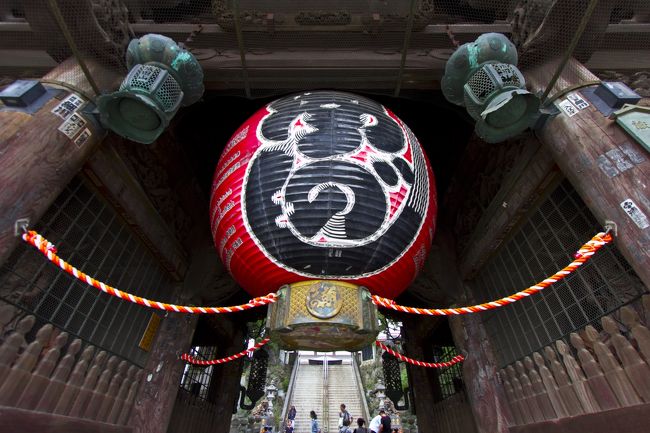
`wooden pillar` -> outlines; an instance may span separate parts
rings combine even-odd
[[[166,433],[169,421],[171,416],[185,363],[179,360],[180,354],[185,352],[189,349],[197,321],[197,316],[177,313],[169,313],[160,326],[157,337],[144,370],[144,376],[132,410],[127,425],[133,427],[133,433]]]
[[[496,362],[488,337],[479,315],[463,315],[449,318],[449,323],[457,349],[463,352],[466,356],[462,369],[465,386],[476,424],[478,433],[508,433],[512,418],[503,387],[498,380]]]
[[[617,223],[618,231],[615,241],[618,248],[647,287],[650,287],[650,202],[650,183],[650,159],[646,150],[629,135],[614,121],[604,116],[591,104],[570,117],[564,111],[547,122],[538,132],[538,137],[550,152],[558,165],[595,216],[603,225],[607,219]],[[577,61],[571,58],[556,85],[556,89],[564,89],[599,79]],[[543,90],[557,63],[549,62],[526,72],[526,79],[534,91]],[[558,98],[557,103],[565,99],[566,95]],[[641,102],[647,106],[650,102],[646,99]],[[577,90],[568,94],[576,94]]]
[[[19,241],[14,232],[15,221],[20,218],[28,218],[32,224],[36,223],[54,200],[79,170],[88,157],[95,151],[105,134],[93,116],[83,113],[83,107],[73,113],[61,105],[69,96],[84,104],[89,98],[81,94],[75,81],[84,81],[82,72],[75,61],[66,61],[53,70],[44,81],[47,90],[54,96],[33,113],[28,110],[19,111],[6,107],[0,110],[0,192],[0,251],[0,264],[4,262]],[[89,62],[96,76],[104,78],[103,87],[111,87],[116,78],[94,62]]]
[[[463,363],[462,369],[465,388],[472,411],[478,433],[508,433],[508,426],[511,422],[511,414],[506,402],[506,397],[502,384],[498,382],[496,363],[489,340],[479,314],[450,317],[449,324],[457,350],[466,355],[466,359]],[[466,295],[469,291],[461,281],[460,272],[456,265],[457,261],[454,240],[450,233],[441,230],[436,235],[436,242],[448,258],[447,262],[447,272],[439,278],[440,283],[452,288],[456,292],[459,305],[467,305],[468,299]]]
[[[414,401],[409,403],[414,406],[413,412],[416,413],[419,430],[426,431],[436,424],[435,414],[431,409],[433,403],[442,400],[437,372],[433,369],[417,367],[407,364],[409,371],[409,377]],[[432,349],[429,338],[433,330],[442,318],[436,318],[412,316],[402,319],[402,328],[404,339],[404,351],[410,357],[416,359],[430,359]]]
[[[230,424],[234,409],[238,401],[243,364],[243,359],[215,366],[212,374],[208,391],[208,400],[216,404],[214,419],[220,420],[212,433],[228,433],[230,429]],[[245,349],[245,334],[246,326],[235,316],[232,317],[218,317],[220,328],[228,332],[221,332],[217,352],[217,357],[223,357],[240,352]]]

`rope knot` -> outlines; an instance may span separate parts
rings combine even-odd
[[[251,299],[248,304],[252,305],[253,306],[261,306],[265,305],[269,303],[273,303],[277,300],[275,300],[275,295],[276,294],[272,293],[267,294],[267,295]]]
[[[30,243],[35,243],[35,239],[38,235],[35,231],[31,230],[22,235],[22,238],[26,241]]]
[[[31,230],[23,234],[23,239],[28,242],[31,243],[40,249],[44,249],[45,252],[50,252],[56,255],[57,251],[55,246],[50,242],[35,231]]]
[[[594,243],[594,238],[586,244],[581,247],[573,256],[576,259],[582,258],[586,253],[590,252],[594,252],[598,250],[598,245]]]
[[[57,249],[51,242],[47,241],[45,249],[49,252],[55,254],[59,251]]]

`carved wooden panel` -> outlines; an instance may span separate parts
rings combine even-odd
[[[648,403],[650,395],[650,365],[641,348],[647,348],[650,336],[646,319],[641,319],[633,306],[625,306],[613,314],[602,318],[603,332],[598,332],[591,324],[581,332],[570,334],[571,347],[561,339],[544,348],[546,360],[539,353],[534,353],[535,365],[526,356],[524,369],[520,361],[515,362],[516,369],[511,365],[500,371],[501,376],[507,378],[504,382],[507,399],[515,415],[513,424],[530,425],[545,420],[568,418],[582,414],[591,414]],[[636,302],[635,308],[647,310],[650,299],[650,295],[645,295],[643,301]],[[546,403],[550,403],[553,415]],[[544,386],[539,386],[540,379]],[[618,321],[619,316],[624,322]]]
[[[49,323],[37,330],[33,341],[28,342],[24,339],[36,322],[33,316],[25,316],[16,323],[15,329],[6,329],[0,348],[0,402],[2,406],[22,408],[28,413],[52,413],[80,419],[95,420],[113,424],[124,424],[127,415],[117,416],[131,410],[134,400],[124,393],[127,388],[137,388],[139,382],[138,368],[131,365],[128,375],[123,374],[129,363],[100,351],[93,359],[94,347],[88,346],[79,354],[83,342],[77,338],[63,351],[68,341],[68,335],[57,330]],[[5,421],[6,413],[0,410],[0,427]],[[0,308],[0,313],[6,313],[7,308]],[[0,319],[5,319],[6,315],[0,314]],[[25,349],[19,353],[21,347]]]

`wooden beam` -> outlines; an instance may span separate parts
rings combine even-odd
[[[351,89],[387,89],[393,87],[400,60],[399,33],[384,31],[377,35],[369,33],[366,27],[358,25],[342,26],[340,30],[328,27],[310,28],[303,26],[277,26],[272,38],[267,35],[265,26],[261,25],[258,31],[246,31],[244,37],[248,51],[246,56],[251,85],[259,89],[294,89],[296,81],[302,83],[303,88],[328,86]],[[216,23],[199,24],[138,22],[131,24],[137,35],[153,32],[166,35],[177,41],[184,41],[191,32],[196,33],[190,45],[204,69],[206,88],[215,90],[242,88],[241,65],[233,32],[224,30]],[[409,52],[406,59],[403,84],[406,89],[438,89],[440,80],[444,72],[445,63],[453,48],[447,34],[447,26],[443,24],[432,24],[412,34]],[[629,51],[650,42],[650,24],[613,24],[607,27],[604,45],[592,57],[588,64],[595,69],[647,69],[648,61],[641,51]],[[28,23],[0,23],[0,47],[4,53],[0,58],[0,74],[15,76],[30,68],[38,74],[43,68],[45,44],[42,37],[39,46]],[[487,24],[450,24],[449,28],[460,43],[472,41],[485,32],[509,33],[511,25],[507,23]],[[14,42],[17,36],[32,42],[18,46]],[[306,31],[311,35],[307,40],[303,36]],[[350,47],[359,48],[351,52]]]
[[[461,282],[455,274],[448,270],[456,268],[455,239],[448,226],[443,223],[437,227],[431,249],[422,270],[416,279],[408,288],[406,295],[416,298],[422,306],[446,306],[455,301],[463,290]]]
[[[185,37],[197,28],[197,24],[187,23],[165,23],[139,22],[130,24],[136,34],[159,33],[170,37],[174,35],[178,37]],[[454,35],[466,35],[473,40],[482,33],[491,32],[508,33],[512,27],[507,21],[490,24],[471,24],[463,23],[448,25]],[[290,25],[284,24],[275,26],[275,31],[291,33],[299,32],[303,33],[308,29],[313,32],[334,33],[344,32],[348,33],[359,32],[369,29],[369,25],[356,24],[337,26],[316,26]],[[220,25],[216,24],[202,24],[200,34],[233,34],[232,31],[224,30]],[[426,34],[442,34],[447,35],[447,24],[429,24],[420,32]],[[258,28],[258,32],[267,33],[267,27],[261,24]],[[403,32],[403,28],[395,27],[397,32]],[[29,26],[19,28],[24,31],[28,30]],[[255,30],[247,28],[247,31],[255,32]],[[16,30],[20,26],[13,26]]]
[[[607,433],[613,432],[620,433],[635,433],[647,431],[650,417],[650,403],[644,404],[575,416],[557,420],[547,421],[526,425],[510,427],[510,433],[572,433],[576,432]]]
[[[425,432],[431,426],[436,425],[436,418],[431,409],[433,402],[442,400],[437,370],[433,369],[414,366],[410,364],[406,364],[409,374],[409,383],[414,401],[411,401],[411,412],[416,414],[419,431]],[[411,315],[402,321],[402,329],[404,340],[404,352],[411,358],[422,360],[430,360],[432,355],[431,334],[444,318],[426,318],[426,320]]]
[[[218,23],[207,23],[200,24],[188,23],[157,23],[144,21],[131,23],[132,28],[137,36],[152,33],[162,34],[178,41],[184,41],[190,33],[197,32],[191,44],[192,48],[235,48],[234,32],[223,29]],[[446,29],[451,30],[457,40],[462,43],[473,41],[483,33],[494,32],[507,34],[511,32],[512,24],[505,22],[497,22],[489,24],[466,23],[450,24],[430,24],[420,31],[414,33],[415,38],[412,42],[414,47],[451,48]],[[317,36],[337,35],[342,43],[341,34],[351,37],[356,33],[360,38],[377,40],[377,35],[367,35],[370,25],[353,24],[344,26],[326,26],[276,25],[273,34],[285,35],[275,38],[286,43],[287,37],[294,38],[294,43],[298,43],[297,36],[308,32],[313,35],[312,41],[318,41]],[[650,23],[629,23],[609,24],[605,30],[604,49],[629,49],[632,44],[640,46],[650,39]],[[0,48],[9,49],[16,49],[16,40],[20,40],[20,49],[45,49],[45,40],[37,37],[27,21],[23,22],[0,22]],[[265,34],[269,32],[265,24],[260,24],[257,29],[246,28],[247,35]],[[396,27],[397,31],[381,30],[385,34],[398,33],[404,29]],[[264,38],[266,44],[274,42]]]
[[[216,404],[216,412],[215,419],[222,420],[217,431],[226,433],[230,431],[230,426],[233,410],[236,406],[240,392],[240,382],[244,365],[243,359],[235,361],[213,366],[213,371],[208,390],[208,400]],[[245,324],[235,318],[222,318],[226,320],[233,322],[234,326],[232,332],[228,334],[219,336],[222,343],[217,348],[216,357],[221,358],[244,350],[246,346],[245,341]]]
[[[615,239],[616,245],[646,286],[650,288],[650,227],[638,219],[650,220],[650,163],[647,151],[617,124],[604,116],[591,104],[570,117],[563,112],[550,120],[538,132],[538,137],[600,223],[604,225],[607,220],[615,221],[618,229]],[[592,80],[599,80],[577,60],[571,59],[556,86],[558,90]],[[535,92],[544,88],[553,71],[554,61],[527,72],[526,80]],[[626,211],[624,205],[629,208],[630,201],[634,203],[633,211],[637,217],[637,223]],[[641,103],[650,104],[650,100],[645,99]]]
[[[112,140],[108,139],[106,145],[101,148],[89,159],[84,167],[84,172],[101,193],[112,205],[155,255],[163,266],[177,281],[181,280],[188,266],[187,254],[156,209],[137,180],[111,145]]]
[[[587,68],[592,71],[596,70],[635,71],[641,71],[650,69],[650,56],[647,49],[639,49],[635,50],[630,49],[626,50],[605,50],[595,52],[586,63]],[[630,47],[644,48],[650,45],[650,43],[646,45],[638,44],[630,45]]]
[[[533,135],[525,138],[524,149],[512,169],[504,179],[497,194],[481,217],[474,232],[471,236],[466,249],[462,252],[459,268],[462,278],[466,280],[471,279],[481,267],[501,245],[516,224],[531,208],[540,196],[563,177],[555,168],[555,162],[549,153]]]
[[[43,50],[29,50],[22,47],[19,49],[4,49],[0,50],[1,67],[4,71],[7,68],[15,68],[25,71],[44,70],[44,72],[48,72],[57,66],[57,63]],[[44,74],[39,74],[38,77],[42,76]]]
[[[493,351],[480,315],[449,316],[449,324],[453,340],[458,351],[467,357],[462,365],[465,388],[476,425],[477,433],[507,433],[511,417],[504,391],[496,376],[497,366]],[[469,290],[461,279],[457,266],[458,260],[453,236],[442,229],[437,235],[438,255],[445,272],[434,273],[435,283],[455,291],[456,306],[474,304],[473,300],[467,296]],[[426,318],[404,314],[411,317],[401,319],[405,327],[404,337],[408,355],[418,359],[418,354],[425,356],[426,352],[422,348],[430,347],[430,330],[445,318]],[[411,373],[415,375],[413,383],[415,393],[418,389],[421,397],[415,394],[418,422],[422,431],[426,431],[427,425],[435,425],[435,420],[431,411],[432,392],[422,391],[423,385],[431,387],[435,385],[430,376],[411,368]],[[424,394],[425,400],[424,405],[421,399]]]

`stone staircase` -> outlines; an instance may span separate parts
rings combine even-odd
[[[307,363],[310,356],[303,358],[299,357],[297,361],[297,369],[292,390],[286,410],[292,405],[296,406],[295,433],[311,433],[309,412],[313,410],[317,413],[320,427],[323,433],[338,433],[338,417],[341,402],[345,404],[353,419],[351,427],[356,427],[356,418],[364,415],[363,393],[359,391],[353,363],[355,361],[349,356],[337,355],[333,357],[343,364],[327,365],[327,379],[328,395],[326,399],[328,414],[324,414],[324,385],[323,381],[324,371],[324,366],[320,364],[313,365]],[[280,432],[284,432],[283,425]]]
[[[338,415],[340,411],[340,404],[344,403],[348,411],[352,417],[352,429],[356,428],[356,418],[363,416],[362,401],[363,396],[359,394],[355,373],[353,364],[345,364],[339,365],[328,365],[328,386],[329,390],[328,397],[329,418],[328,421],[329,433],[338,433]]]
[[[317,365],[299,364],[298,369],[296,373],[294,386],[290,404],[295,406],[297,413],[295,421],[295,428],[294,433],[310,433],[310,411],[313,410],[317,413],[322,431],[322,419],[321,421],[323,402],[323,365]],[[284,432],[284,428],[279,431]]]

